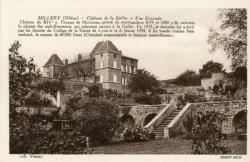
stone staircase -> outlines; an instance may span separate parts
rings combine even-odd
[[[161,123],[153,132],[155,135],[155,139],[159,139],[164,137],[164,127],[167,127],[168,125],[173,119],[181,110],[182,109],[178,109],[174,110],[170,116],[168,116],[164,119],[163,120]]]

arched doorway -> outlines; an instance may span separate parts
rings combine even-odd
[[[123,115],[120,119],[120,123],[121,122],[124,128],[130,128],[134,126],[135,125],[135,121],[133,117],[131,115],[127,114]]]
[[[144,120],[143,125],[144,126],[146,126],[157,114],[156,113],[152,113],[152,114],[147,115]]]
[[[233,121],[233,125],[235,132],[234,130],[235,134],[241,135],[239,134],[246,134],[247,130],[247,112],[248,111],[244,110],[239,112],[234,116]]]

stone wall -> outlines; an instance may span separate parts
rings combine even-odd
[[[240,101],[226,101],[216,102],[200,103],[192,104],[191,111],[197,111],[195,110],[204,111],[215,111],[225,115],[225,120],[222,121],[222,133],[227,134],[233,134],[234,132],[233,120],[236,114],[244,110],[247,110],[247,102],[242,100],[243,101],[239,100]]]
[[[167,137],[175,136],[176,135],[186,133],[186,128],[185,128],[183,123],[184,123],[187,117],[190,112],[199,111],[215,111],[220,113],[224,115],[224,119],[222,122],[222,133],[225,134],[234,134],[235,130],[233,123],[233,118],[234,120],[235,115],[242,111],[247,110],[247,102],[242,100],[237,100],[235,101],[226,101],[214,102],[194,103],[190,103],[185,106],[186,107],[185,111],[179,113],[183,113],[176,116],[179,116],[179,119],[174,122],[171,122],[166,129]]]
[[[24,112],[22,113],[27,113],[29,115],[35,115],[39,114],[49,116],[47,115],[52,115],[53,112],[56,112],[60,109],[56,107],[33,107],[23,106],[19,106],[21,107],[17,107],[16,110],[19,113]]]
[[[75,77],[64,79],[64,81],[79,82],[84,82],[84,77],[82,76],[78,76],[80,77]],[[94,83],[95,79],[94,81],[95,77],[93,76],[89,77],[85,77],[85,82],[88,83]]]
[[[203,88],[200,86],[174,86],[170,87],[166,87],[166,89],[165,87],[166,93],[170,94],[175,93],[197,93]]]
[[[139,126],[143,126],[144,121],[147,116],[151,114],[157,114],[167,105],[138,105],[134,106],[122,106],[120,109],[120,117],[121,117],[126,114],[130,115],[135,121],[135,125]]]
[[[94,75],[95,71],[95,60],[93,59],[87,59],[85,60],[80,60],[76,62],[74,62],[70,64],[65,65],[61,71],[62,72],[66,73],[68,78],[76,77],[81,75],[81,74],[80,70],[84,70],[82,71],[88,70],[90,74],[90,75]]]

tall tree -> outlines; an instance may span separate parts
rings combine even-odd
[[[226,53],[227,57],[231,59],[231,67],[234,71],[237,67],[246,67],[247,65],[247,13],[246,9],[220,9],[219,12],[218,19],[219,19],[221,23],[219,28],[215,29],[211,28],[209,31],[208,42],[211,46],[210,51],[212,53],[216,51],[218,49],[223,49]]]
[[[118,128],[119,128],[120,124],[118,116],[119,112],[119,110],[116,104],[112,101],[104,99],[89,99],[87,100],[83,98],[76,98],[78,97],[69,100],[68,104],[66,105],[70,108],[66,110],[65,117],[71,119],[74,124],[75,122],[75,129],[79,131],[82,135],[88,136],[90,137],[92,142],[105,143],[109,141],[115,133]]]
[[[144,69],[138,69],[136,73],[132,76],[130,81],[128,85],[128,86],[132,93],[133,92],[137,93],[141,92],[144,93],[149,92],[153,93],[158,89],[160,85],[158,81],[155,76],[146,70]]]
[[[27,61],[24,57],[19,54],[18,50],[21,46],[20,41],[15,41],[11,46],[9,50],[9,112],[9,127],[10,141],[10,153],[23,153],[27,152],[30,145],[30,141],[31,137],[30,135],[30,131],[35,130],[30,128],[31,124],[29,124],[29,119],[27,114],[20,114],[16,113],[15,108],[19,106],[25,102],[25,98],[28,93],[33,90],[32,81],[40,76],[40,72],[36,68],[36,67],[32,58]]]
[[[199,70],[200,76],[203,77],[210,77],[211,75],[211,73],[216,72],[222,72],[223,66],[221,63],[215,62],[211,60],[212,61],[209,61],[205,64],[203,65],[202,69]]]
[[[245,67],[240,67],[236,68],[236,69],[233,73],[233,77],[238,78],[236,79],[247,81],[247,68]]]
[[[175,84],[183,86],[191,86],[200,85],[200,78],[195,72],[195,71],[187,69],[187,70],[182,73],[176,78],[175,83]]]
[[[36,69],[33,58],[27,61],[24,57],[19,54],[18,50],[21,46],[22,45],[18,42],[20,41],[15,41],[11,46],[9,50],[9,95],[10,113],[13,112],[16,107],[22,104],[23,104],[25,96],[32,90],[32,80],[37,78],[41,76],[40,71]]]
[[[84,82],[86,82],[86,78],[91,76],[92,75],[91,70],[89,67],[84,66],[79,70],[80,76],[84,76],[83,77]]]

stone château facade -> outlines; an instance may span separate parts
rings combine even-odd
[[[43,67],[44,69],[44,77],[53,78],[59,78],[64,79],[71,78],[84,77],[84,82],[95,83],[101,83],[104,89],[111,89],[123,93],[128,91],[127,86],[131,76],[135,73],[138,67],[138,60],[127,56],[123,55],[121,51],[117,49],[115,45],[110,41],[101,41],[103,42],[98,42],[92,51],[87,58],[83,58],[79,53],[78,57],[78,61],[72,63],[68,63],[66,58],[63,63],[57,54],[53,54],[46,63]]]

